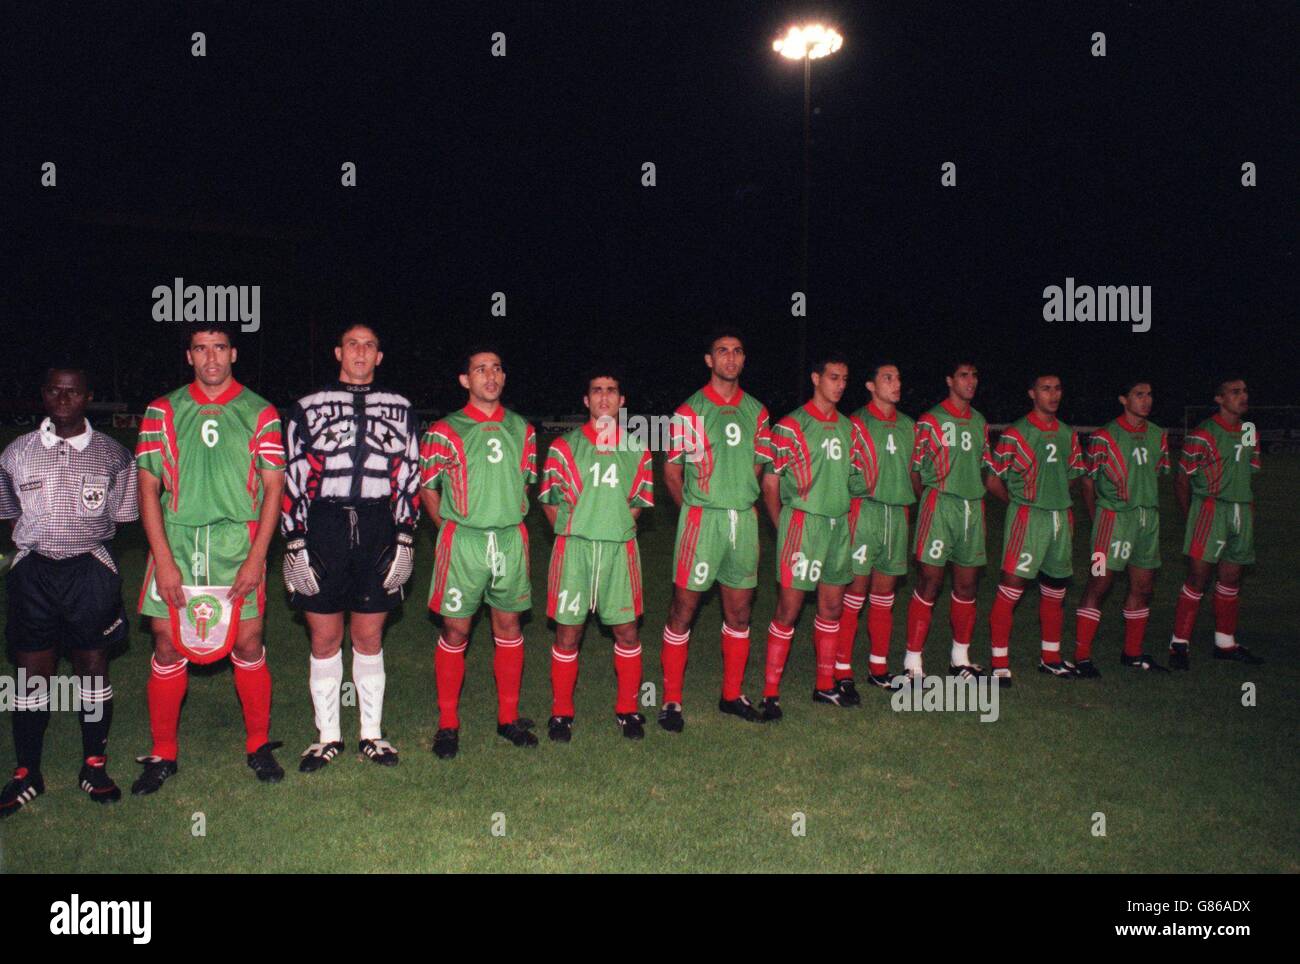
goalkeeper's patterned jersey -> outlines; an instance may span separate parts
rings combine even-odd
[[[162,481],[164,522],[196,528],[224,521],[241,522],[257,521],[264,495],[260,470],[284,471],[285,461],[279,413],[266,400],[233,380],[228,390],[212,400],[193,382],[149,403],[142,421],[136,449],[137,467]]]
[[[420,480],[422,487],[441,490],[440,515],[445,519],[474,528],[501,528],[519,525],[527,511],[526,486],[537,481],[536,437],[532,424],[500,405],[490,417],[471,404],[432,424],[423,435],[420,450]]]
[[[916,425],[916,441],[911,468],[919,473],[923,486],[970,500],[983,499],[984,490],[982,470],[989,453],[986,422],[984,416],[971,407],[961,412],[946,399],[920,417]]]
[[[772,471],[781,478],[780,490],[782,503],[794,509],[821,516],[838,517],[846,514],[850,506],[850,479],[854,472],[853,434],[850,419],[835,410],[828,416],[822,414],[811,401],[777,422],[772,431]]]
[[[651,454],[626,435],[620,435],[615,425],[603,433],[589,422],[555,440],[551,445],[544,466],[540,502],[559,506],[554,528],[557,535],[571,535],[595,541],[627,542],[635,536],[635,521],[631,513],[632,508],[652,508],[654,503]]]
[[[1238,503],[1253,503],[1252,476],[1261,468],[1257,434],[1254,429],[1247,435],[1243,426],[1231,427],[1217,414],[1202,423],[1186,437],[1179,463],[1180,469],[1189,476],[1193,495]]]
[[[1123,415],[1091,434],[1087,457],[1088,473],[1094,481],[1097,503],[1100,507],[1113,511],[1122,511],[1133,508],[1157,508],[1159,503],[1157,478],[1170,472],[1167,432],[1150,421],[1138,428]]]
[[[890,505],[909,505],[917,501],[910,479],[910,467],[916,439],[915,423],[911,418],[895,410],[892,416],[886,417],[873,401],[852,416],[851,421],[854,430],[856,454],[853,463],[860,470],[852,476],[851,489],[853,496],[864,496],[875,502]]]
[[[1031,412],[1006,428],[987,461],[989,469],[1006,480],[1012,503],[1051,510],[1069,509],[1072,503],[1068,480],[1083,475],[1087,468],[1076,432],[1056,418],[1047,423]]]
[[[284,424],[288,469],[282,505],[281,530],[288,539],[306,534],[310,506],[317,502],[344,505],[387,504],[398,529],[413,533],[419,518],[419,431],[409,399],[373,384],[357,385],[337,381],[296,401]]]
[[[684,465],[683,501],[686,505],[728,509],[747,509],[757,501],[760,488],[754,466],[772,462],[769,415],[765,406],[738,389],[730,399],[725,399],[707,384],[677,408],[672,420],[668,461]]]

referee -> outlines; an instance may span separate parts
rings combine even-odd
[[[112,689],[108,680],[108,649],[125,639],[128,631],[117,563],[107,544],[116,534],[117,524],[138,519],[137,482],[134,458],[121,444],[91,427],[84,414],[91,396],[84,370],[54,367],[47,372],[42,391],[46,416],[38,430],[20,436],[0,453],[0,519],[15,520],[13,534],[18,550],[7,578],[8,613],[6,635],[16,666],[28,685],[20,686],[12,719],[17,765],[12,778],[0,792],[0,817],[14,813],[46,790],[40,767],[44,735],[49,720],[51,687],[61,643],[80,679],[80,723],[84,753],[78,784],[93,801],[103,803],[120,800],[121,792],[106,771],[106,747],[112,715]]]
[[[419,435],[410,401],[375,384],[375,370],[383,358],[378,335],[366,324],[354,324],[343,330],[333,354],[340,365],[338,380],[298,400],[291,411],[286,426],[287,473],[281,527],[287,541],[283,572],[292,605],[304,611],[311,638],[309,685],[319,737],[301,756],[300,772],[316,772],[343,750],[339,709],[343,669],[342,645],[347,612],[353,649],[352,672],[360,714],[359,753],[379,765],[392,766],[400,762],[395,748],[381,736],[385,676],[381,637],[388,612],[401,604],[413,566],[413,537],[419,514]]]

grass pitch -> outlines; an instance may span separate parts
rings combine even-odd
[[[274,557],[266,637],[275,690],[272,732],[288,774],[280,786],[260,786],[244,764],[242,724],[228,666],[193,670],[181,724],[180,772],[156,796],[96,807],[75,787],[80,747],[75,715],[55,714],[44,749],[47,794],[0,826],[0,870],[7,872],[849,871],[1300,872],[1300,773],[1296,751],[1300,677],[1293,648],[1299,582],[1292,534],[1299,525],[1300,458],[1269,458],[1257,481],[1258,561],[1243,587],[1240,638],[1269,661],[1259,668],[1212,662],[1210,595],[1201,608],[1190,674],[1153,675],[1120,668],[1122,579],[1107,603],[1095,649],[1101,681],[1060,681],[1037,674],[1037,601],[1031,591],[1019,607],[1012,647],[1015,688],[1002,694],[999,721],[981,724],[974,713],[894,713],[886,696],[863,685],[864,706],[853,711],[812,705],[811,611],[801,617],[784,683],[785,721],[761,727],[718,715],[720,610],[708,599],[693,633],[686,686],[687,729],[674,737],[650,723],[644,743],[623,740],[614,724],[611,640],[591,625],[583,649],[573,744],[547,742],[550,631],[542,613],[549,546],[540,511],[531,516],[535,613],[525,632],[527,655],[522,708],[542,729],[542,746],[522,752],[497,737],[489,628],[479,624],[468,652],[459,758],[440,762],[429,753],[434,727],[433,626],[424,608],[432,567],[431,527],[421,529],[412,597],[386,633],[386,733],[402,754],[401,766],[384,770],[356,756],[356,708],[343,708],[346,753],[317,775],[298,774],[297,755],[315,736],[308,690],[306,629],[285,604]],[[149,750],[145,689],[151,642],[137,624],[126,651],[111,665],[116,707],[109,770],[126,791],[138,770],[131,757]],[[668,603],[675,510],[661,488],[658,509],[644,514],[641,535],[647,613],[642,632],[647,680],[659,687],[659,640]],[[1147,649],[1163,655],[1183,570],[1182,527],[1165,482],[1163,568],[1152,609]],[[766,525],[747,691],[760,696],[765,629],[774,607],[772,534]],[[134,524],[119,535],[129,611],[139,590],[145,551],[142,530]],[[926,659],[930,673],[947,668],[947,593],[937,605]],[[982,582],[973,657],[988,663],[987,613],[996,581],[995,561]],[[908,584],[899,590],[890,668],[900,669]],[[989,505],[990,557],[997,560],[1002,524],[1001,507]],[[1073,611],[1084,581],[1077,577],[1067,599],[1066,646],[1073,646]],[[1076,529],[1076,572],[1086,572],[1087,529]],[[13,764],[11,731],[0,724],[0,766]],[[865,619],[855,656],[860,680],[865,674]],[[1242,683],[1255,682],[1257,706],[1242,706]],[[1095,813],[1105,814],[1105,837],[1093,834]]]

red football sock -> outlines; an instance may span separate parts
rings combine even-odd
[[[971,642],[977,617],[975,599],[961,599],[953,592],[950,597],[950,622],[954,643],[968,646]]]
[[[1123,609],[1123,615],[1125,622],[1124,656],[1135,657],[1142,655],[1145,632],[1150,613],[1149,607],[1136,610]]]
[[[1079,608],[1076,612],[1076,643],[1075,656],[1076,662],[1091,659],[1093,641],[1097,632],[1101,616],[1100,610],[1091,608]]]
[[[637,699],[642,679],[642,649],[638,641],[633,647],[625,648],[618,644],[614,645],[614,660],[617,682],[616,713],[634,713],[637,709]]]
[[[1213,602],[1216,632],[1235,637],[1235,633],[1237,626],[1239,601],[1238,588],[1216,584]]]
[[[458,647],[451,647],[444,638],[440,637],[436,646],[434,659],[439,713],[438,729],[459,729],[458,711],[459,697],[465,674],[465,650],[468,644],[468,639]]]
[[[835,653],[834,680],[852,678],[852,653],[859,622],[860,613],[865,601],[865,597],[848,593],[843,595],[843,604]]]
[[[1171,645],[1178,644],[1186,645],[1190,639],[1195,623],[1200,602],[1203,594],[1186,584],[1182,588],[1176,604]]]
[[[495,647],[494,654],[494,672],[498,696],[498,724],[510,724],[520,716],[518,710],[524,659],[523,636],[512,639],[504,639],[494,636]]]
[[[263,651],[255,661],[244,661],[231,654],[231,660],[235,687],[241,704],[246,732],[246,752],[252,753],[268,742],[272,693],[272,682]]]
[[[169,760],[176,760],[178,752],[177,737],[180,709],[186,693],[188,680],[187,660],[183,659],[163,667],[155,659],[151,660],[151,673],[147,685],[147,698],[152,738],[152,755]]]
[[[769,626],[766,650],[765,683],[764,697],[779,697],[780,685],[793,635],[793,626],[784,626],[774,620]]]
[[[743,683],[750,647],[750,631],[748,626],[742,630],[730,626],[724,620],[722,632],[723,672],[722,698],[729,701],[739,698],[742,693]]]
[[[683,700],[684,674],[687,661],[690,632],[676,633],[664,626],[661,654],[661,662],[664,680],[664,703],[675,703],[680,705]]]
[[[868,619],[868,633],[870,641],[870,652],[869,667],[872,675],[884,675],[887,671],[888,654],[892,630],[892,613],[895,597],[893,593],[887,594],[871,594],[869,598]]]
[[[1009,668],[1009,643],[1012,630],[1014,610],[1018,601],[1023,594],[1023,588],[1015,588],[999,584],[990,614],[991,648],[991,664],[994,669]]]
[[[1040,584],[1040,594],[1039,613],[1041,632],[1042,660],[1047,663],[1052,664],[1060,663],[1060,653],[1064,619],[1063,601],[1066,593],[1065,587],[1051,587]]]
[[[816,674],[815,687],[820,690],[827,690],[834,686],[834,674],[836,653],[839,640],[840,626],[838,621],[824,620],[819,617],[814,620],[814,645],[816,657]]]
[[[574,695],[578,673],[579,650],[565,651],[553,647],[551,651],[552,656],[551,671],[553,700],[552,705],[552,715],[571,717],[575,716]]]
[[[914,590],[909,604],[906,627],[906,644],[908,652],[922,652],[928,633],[933,612],[934,601],[926,601]]]

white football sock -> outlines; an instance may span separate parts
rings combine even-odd
[[[954,641],[952,645],[951,658],[951,665],[956,666],[964,666],[969,665],[969,644],[961,644]]]
[[[904,668],[905,672],[918,676],[923,675],[922,656],[921,652],[914,652],[909,650],[905,653]]]
[[[1220,649],[1231,649],[1236,646],[1235,637],[1232,635],[1215,631],[1215,646]]]
[[[378,740],[382,735],[381,724],[386,677],[382,650],[374,655],[363,654],[353,649],[352,678],[356,686],[361,720],[360,738]]]
[[[340,691],[343,675],[343,659],[340,651],[325,659],[310,658],[309,686],[320,743],[326,743],[341,741],[339,714]]]

